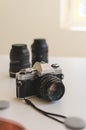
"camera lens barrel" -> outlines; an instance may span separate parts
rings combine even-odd
[[[31,45],[32,59],[32,64],[33,66],[36,61],[40,62],[43,61],[47,63],[48,63],[48,46],[45,39],[34,39],[34,41],[32,45]]]
[[[29,56],[29,51],[26,44],[13,44],[10,52],[10,64],[9,73],[10,77],[13,77],[14,78],[16,74],[16,72],[17,72],[24,68],[30,67]]]
[[[40,93],[41,97],[42,97],[47,100],[53,101],[58,100],[64,95],[65,89],[64,84],[63,84],[61,79],[60,79],[54,75],[50,74],[44,74],[46,75],[42,76],[41,80]]]

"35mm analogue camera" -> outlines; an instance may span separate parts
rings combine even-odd
[[[52,101],[58,100],[64,95],[65,89],[64,85],[62,81],[63,77],[62,70],[57,64],[48,65],[50,64],[43,62],[37,62],[32,66],[34,67],[30,68],[24,69],[17,73],[16,76],[16,94],[18,98],[23,98],[28,97],[34,95],[35,95],[44,99]]]

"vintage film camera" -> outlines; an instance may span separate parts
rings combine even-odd
[[[16,96],[19,98],[23,98],[35,95],[44,99],[52,101],[58,100],[64,95],[65,89],[64,85],[62,81],[63,77],[62,70],[57,64],[48,65],[50,64],[43,62],[36,62],[33,66],[32,68],[23,69],[19,71],[16,75]]]

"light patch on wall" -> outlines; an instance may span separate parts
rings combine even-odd
[[[71,30],[86,31],[86,1],[84,0],[61,0],[60,3],[60,27],[66,29]]]

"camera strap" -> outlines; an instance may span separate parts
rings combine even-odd
[[[24,99],[27,104],[31,105],[34,109],[38,111],[44,115],[56,121],[58,121],[58,122],[63,124],[64,122],[53,117],[51,116],[56,116],[64,119],[68,117],[62,115],[51,113],[45,111],[40,109],[33,104],[30,100],[26,99]]]
[[[41,114],[45,115],[47,117],[52,119],[66,126],[67,127],[71,129],[78,129],[78,130],[80,129],[80,130],[82,130],[83,128],[85,128],[85,122],[83,120],[77,117],[67,117],[63,115],[60,115],[60,114],[50,113],[40,109],[37,107],[29,99],[24,98],[25,102],[26,102],[26,104],[31,105],[34,109],[41,113]],[[64,121],[60,120],[56,118],[55,117],[59,117],[59,118],[62,118]],[[56,116],[54,117],[54,116]]]

